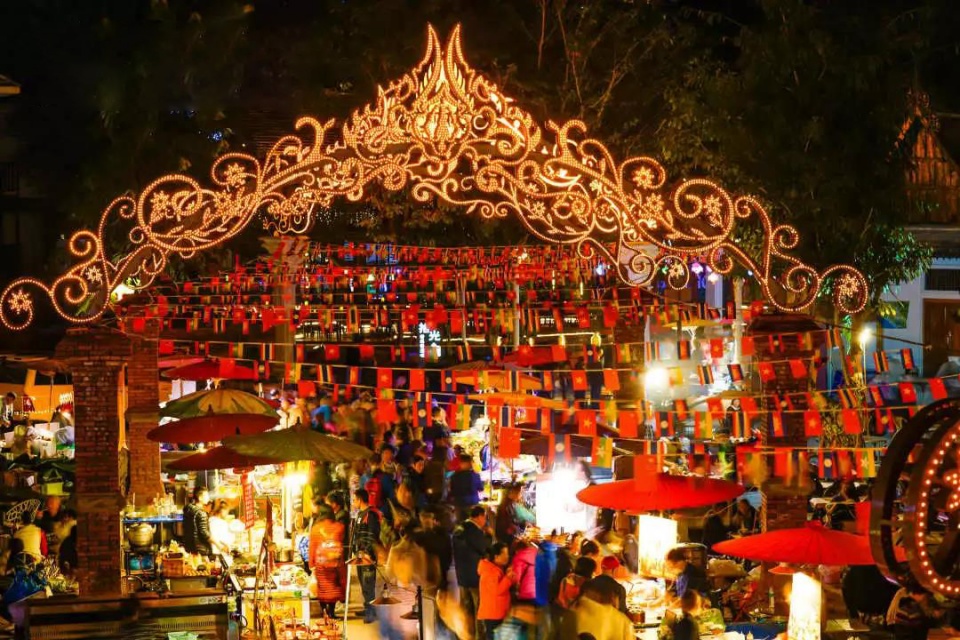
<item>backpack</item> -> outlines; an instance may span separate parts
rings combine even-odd
[[[583,577],[575,574],[571,574],[564,578],[560,585],[559,593],[557,599],[557,605],[565,609],[569,609],[577,599],[579,597],[582,586],[586,581]]]
[[[313,563],[316,566],[329,567],[337,566],[342,558],[343,548],[340,544],[335,541],[329,540],[325,540],[317,546],[314,554]]]
[[[382,507],[383,487],[381,476],[382,472],[378,471],[372,476],[368,480],[363,488],[368,492],[369,500],[369,506],[378,510]]]

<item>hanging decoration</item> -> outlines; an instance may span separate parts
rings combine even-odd
[[[189,257],[221,244],[243,231],[259,212],[267,229],[279,234],[301,234],[310,228],[317,213],[340,199],[360,201],[374,188],[408,192],[419,203],[436,199],[491,220],[516,215],[531,233],[547,243],[572,245],[581,256],[600,255],[630,286],[649,287],[663,269],[670,287],[683,288],[690,279],[690,259],[699,259],[718,274],[729,274],[737,263],[752,272],[766,300],[784,312],[809,308],[829,279],[837,308],[846,314],[859,311],[868,299],[865,277],[849,265],[834,265],[820,272],[790,254],[800,241],[796,228],[775,224],[758,201],[748,196],[734,197],[707,179],[686,180],[670,188],[663,165],[648,157],[632,157],[619,163],[602,143],[590,137],[582,121],[539,124],[487,78],[477,73],[464,59],[458,25],[444,47],[432,27],[428,28],[426,56],[410,73],[379,90],[376,102],[359,109],[338,129],[334,121],[303,117],[295,125],[304,134],[283,136],[262,161],[243,153],[224,153],[211,167],[212,186],[206,187],[190,176],[178,174],[158,178],[138,195],[118,197],[104,210],[98,229],[75,232],[67,244],[75,264],[49,284],[34,278],[21,278],[8,285],[0,296],[0,322],[9,329],[22,329],[33,323],[37,295],[48,298],[59,315],[74,323],[93,323],[115,304],[121,288],[135,291],[151,285],[173,256]],[[108,254],[106,232],[119,225],[126,227],[130,249],[119,259]],[[759,230],[762,249],[750,256],[734,239],[743,224]]]

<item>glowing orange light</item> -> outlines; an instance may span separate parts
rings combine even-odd
[[[867,299],[867,284],[861,273],[848,265],[836,265],[819,272],[789,254],[800,238],[794,227],[773,224],[764,208],[753,197],[734,197],[710,181],[695,178],[668,189],[665,168],[650,157],[633,157],[618,163],[602,143],[586,136],[586,125],[578,120],[540,125],[489,80],[475,72],[464,60],[458,26],[444,47],[429,27],[425,57],[411,72],[378,91],[376,103],[355,111],[336,133],[335,122],[303,117],[295,125],[308,134],[283,136],[262,161],[243,153],[228,153],[213,162],[210,188],[185,175],[167,175],[153,182],[137,197],[120,197],[104,210],[97,231],[78,231],[68,246],[77,263],[49,285],[28,277],[10,283],[0,296],[0,323],[10,329],[22,329],[34,321],[35,291],[47,296],[58,313],[71,322],[88,323],[100,318],[111,305],[109,294],[122,282],[136,276],[140,288],[150,286],[172,255],[186,257],[221,244],[243,230],[258,212],[264,216],[266,228],[278,234],[303,233],[311,228],[316,207],[327,208],[337,199],[362,200],[373,185],[393,191],[407,190],[419,203],[439,199],[490,219],[517,215],[529,230],[544,241],[574,245],[582,256],[596,252],[617,266],[619,278],[633,286],[650,286],[663,266],[671,287],[684,288],[690,277],[688,262],[696,259],[720,275],[730,274],[736,262],[752,272],[766,298],[781,311],[798,311],[811,306],[829,277],[837,307],[848,314],[861,310]],[[104,229],[118,220],[127,223],[131,250],[114,261],[105,254]],[[733,231],[736,223],[757,225],[763,238],[761,255],[750,256],[736,244]]]

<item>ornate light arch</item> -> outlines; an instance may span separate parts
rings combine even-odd
[[[373,183],[392,191],[407,190],[421,203],[437,198],[485,218],[519,217],[531,232],[546,242],[572,244],[585,254],[596,250],[616,265],[621,279],[634,286],[649,286],[664,265],[670,285],[682,288],[689,278],[688,261],[699,259],[721,274],[729,274],[737,262],[752,272],[767,299],[784,311],[802,310],[814,302],[827,278],[832,278],[835,303],[846,313],[861,310],[868,296],[864,276],[849,265],[836,265],[819,272],[788,253],[800,239],[794,227],[774,224],[760,203],[749,196],[734,197],[710,181],[695,178],[668,188],[666,170],[651,157],[632,157],[619,163],[601,142],[589,137],[583,121],[541,124],[464,61],[459,26],[443,46],[433,28],[428,29],[426,55],[411,72],[378,91],[376,102],[356,111],[342,126],[305,116],[296,123],[298,134],[281,138],[262,161],[243,153],[226,153],[213,163],[209,188],[186,175],[165,175],[136,195],[117,198],[103,212],[98,229],[75,232],[68,244],[75,264],[50,284],[29,277],[12,282],[0,296],[0,321],[9,328],[21,329],[33,322],[36,293],[48,297],[58,313],[73,323],[95,322],[109,308],[111,291],[131,277],[145,288],[163,271],[171,254],[188,257],[224,242],[245,228],[258,212],[264,214],[269,229],[277,233],[303,233],[311,226],[314,211],[339,199],[361,201]],[[104,232],[118,222],[126,227],[131,251],[117,260],[105,255]],[[748,255],[733,238],[736,225],[757,225],[763,240],[760,256]]]

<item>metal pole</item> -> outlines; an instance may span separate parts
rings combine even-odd
[[[352,566],[347,565],[347,572],[344,602],[344,611],[342,637],[346,640],[347,636],[347,623],[349,610],[351,582]],[[347,553],[342,554],[346,557],[352,550],[353,546],[352,544],[356,528],[356,523],[352,514],[352,488],[348,482],[348,499],[346,508],[350,516],[351,524],[349,540],[347,542],[348,546]]]
[[[739,364],[742,352],[741,348],[742,344],[743,326],[743,310],[742,312],[744,279],[740,277],[733,278],[734,289],[735,319],[733,327],[734,343],[735,343],[734,352],[734,362]]]
[[[423,596],[422,587],[418,585],[416,591],[416,604],[418,615],[418,632],[419,640],[424,640],[424,624],[423,601]]]
[[[514,347],[517,348],[520,346],[521,340],[520,332],[521,328],[520,307],[519,299],[520,297],[520,287],[519,283],[514,283]]]

